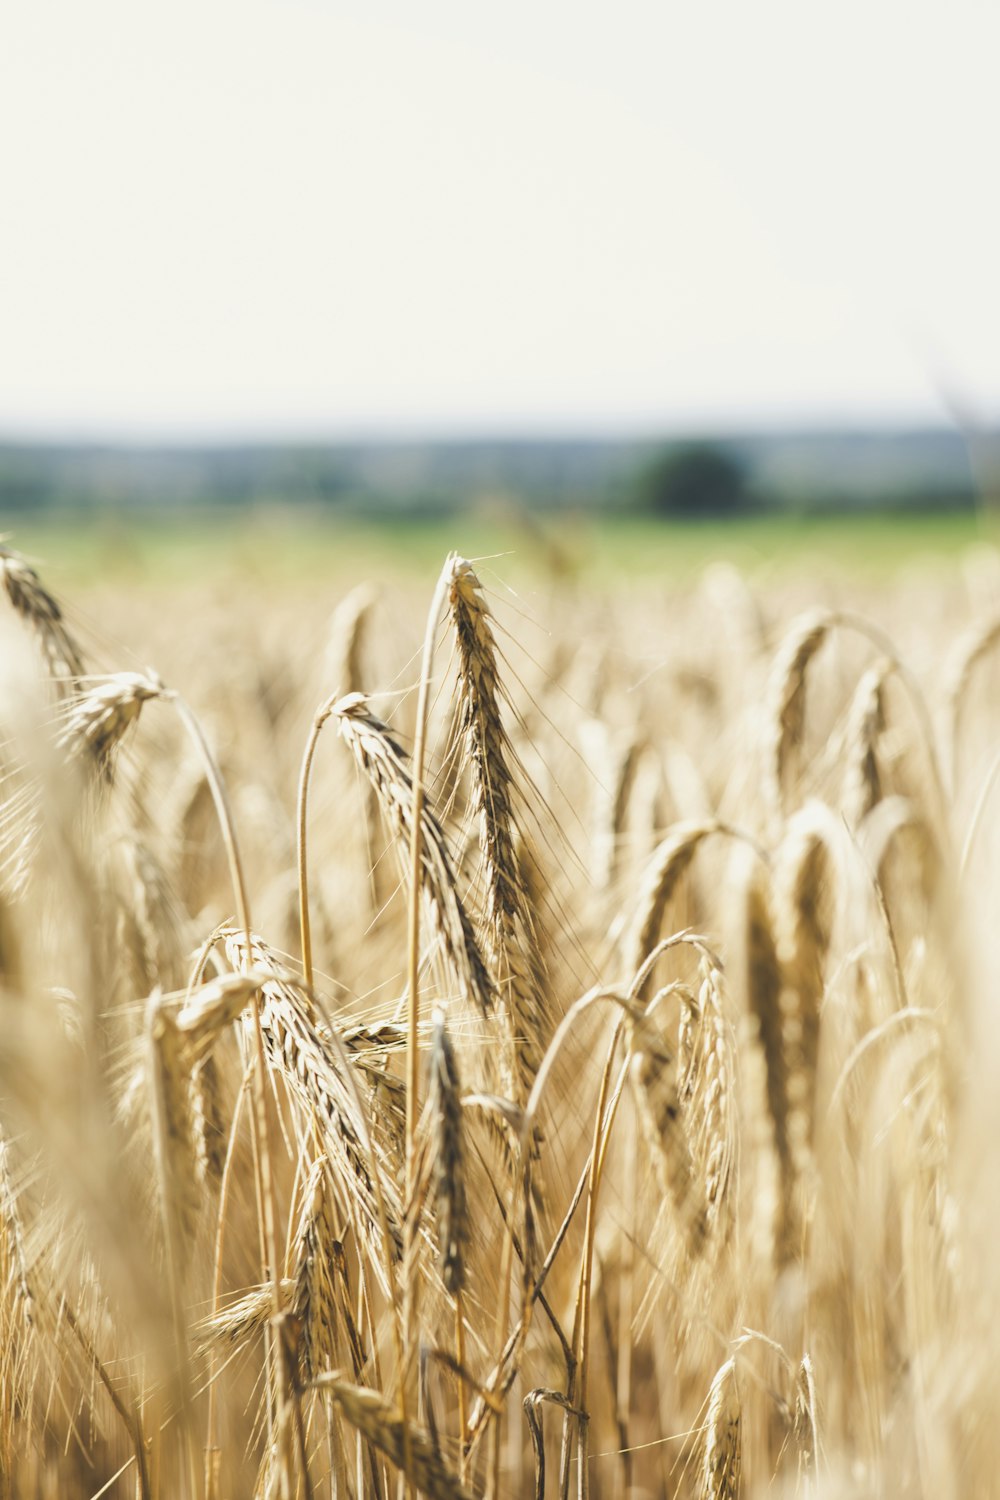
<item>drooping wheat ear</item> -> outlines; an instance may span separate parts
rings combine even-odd
[[[592,773],[591,839],[591,876],[596,893],[605,893],[612,887],[618,871],[619,857],[628,808],[640,761],[644,741],[633,731],[612,730],[606,721],[598,718],[585,718],[577,729],[581,752]]]
[[[656,849],[648,862],[636,904],[636,911],[626,943],[625,962],[626,972],[630,975],[636,974],[657,943],[667,907],[682,878],[690,866],[701,842],[721,826],[714,820],[679,822]],[[641,987],[641,994],[649,989],[651,974]]]
[[[417,1489],[431,1500],[473,1500],[472,1494],[448,1468],[434,1437],[424,1429],[401,1421],[397,1408],[378,1391],[346,1381],[337,1371],[318,1376],[313,1387],[330,1395],[345,1419],[395,1465]]]
[[[420,817],[420,884],[433,917],[442,948],[462,991],[487,1018],[494,1011],[495,989],[458,890],[444,831],[424,795]],[[383,818],[404,855],[410,839],[413,822],[413,785],[406,754],[387,726],[369,711],[365,695],[353,694],[338,701],[331,711],[338,721],[338,731],[376,793]]]
[[[678,985],[676,991],[680,1008],[678,1026],[678,1088],[681,1099],[688,1100],[695,1081],[694,1077],[697,1060],[696,1051],[700,1025],[700,1013],[699,1002],[687,986]]]
[[[458,1071],[443,1012],[439,1009],[434,1013],[428,1102],[434,1138],[433,1180],[442,1278],[445,1288],[452,1294],[460,1292],[465,1284],[465,1267],[470,1235],[465,1182],[465,1156],[463,1140],[462,1109]]]
[[[375,590],[366,582],[354,587],[338,604],[331,618],[324,670],[328,681],[339,686],[342,695],[361,691],[364,678],[362,663],[365,629],[376,598]]]
[[[951,653],[945,674],[944,695],[948,741],[948,757],[951,788],[956,789],[958,766],[958,747],[962,724],[962,710],[972,678],[978,665],[1000,640],[1000,613],[975,623],[960,637]]]
[[[800,1476],[809,1475],[815,1468],[818,1446],[817,1407],[813,1367],[809,1353],[804,1353],[796,1373],[794,1416],[794,1432],[798,1453]]]
[[[722,1220],[737,1156],[734,1119],[735,1056],[731,1030],[724,1013],[722,972],[704,957],[701,962],[702,980],[699,993],[698,1061],[694,1089],[689,1111],[695,1120],[703,1168],[709,1225],[714,1226]]]
[[[84,675],[86,669],[81,652],[66,625],[60,605],[42,584],[35,570],[15,551],[0,545],[0,573],[10,604],[36,635],[41,646],[50,675],[60,696],[70,696],[76,689],[77,680]]]
[[[846,732],[845,765],[842,798],[845,813],[851,826],[856,828],[882,796],[882,786],[877,756],[878,738],[885,726],[884,698],[886,681],[894,668],[893,661],[881,660],[867,669],[859,680],[848,712]]]
[[[656,999],[646,1010],[638,1006],[629,1013],[626,1030],[630,1060],[630,1074],[639,1115],[650,1152],[656,1165],[662,1192],[671,1200],[691,1255],[697,1255],[703,1247],[707,1225],[705,1205],[695,1175],[678,1089],[677,1062],[656,1019]]]
[[[204,1188],[220,1184],[225,1167],[227,1127],[222,1108],[221,1083],[215,1056],[209,1055],[201,1064],[193,1068],[190,1077],[190,1105],[195,1141],[199,1181]]]
[[[226,1028],[238,1020],[258,989],[274,977],[273,968],[246,968],[240,973],[227,972],[212,978],[194,990],[184,995],[176,1015],[176,1026],[184,1037],[191,1066],[197,1066],[208,1059],[215,1044]]]
[[[161,995],[155,991],[150,999],[147,1012],[147,1047],[148,1091],[153,1113],[153,1140],[160,1185],[161,1207],[168,1249],[181,1273],[189,1258],[194,1241],[200,1207],[199,1176],[191,1108],[189,1063],[185,1051],[183,1036]]]
[[[515,1051],[521,1103],[527,1097],[551,1033],[544,972],[539,955],[530,905],[517,849],[518,835],[513,806],[515,792],[512,769],[517,759],[503,723],[496,647],[490,616],[477,575],[468,560],[449,558],[448,603],[458,649],[460,731],[464,736],[472,768],[473,786],[472,804],[478,818],[486,888],[486,926],[488,947],[497,976],[499,997],[508,1010]]]
[[[123,956],[132,994],[148,994],[158,986],[169,991],[182,984],[186,949],[183,931],[183,915],[167,875],[153,849],[139,837],[127,832],[114,846],[112,874],[116,907],[118,946]]]
[[[203,1351],[219,1345],[240,1348],[256,1336],[264,1332],[273,1313],[273,1288],[269,1283],[257,1287],[230,1303],[219,1312],[200,1321],[194,1328],[197,1347]],[[283,1307],[290,1304],[295,1294],[296,1282],[293,1278],[285,1278],[280,1283],[281,1303]]]
[[[700,1479],[699,1500],[735,1500],[739,1494],[742,1462],[741,1405],[734,1360],[730,1359],[723,1364],[715,1375],[709,1393],[705,1429],[704,1451]]]
[[[287,976],[281,974],[266,945],[251,933],[249,951],[245,934],[230,927],[221,931],[229,961],[238,971],[269,970],[272,976],[260,986],[260,1017],[261,1033],[269,1066],[283,1077],[292,1096],[320,1128],[327,1157],[346,1210],[352,1205],[370,1255],[370,1266],[385,1291],[389,1295],[388,1273],[382,1259],[383,1242],[378,1200],[366,1143],[367,1123],[359,1118],[354,1092],[343,1076],[341,1060],[335,1044],[317,1028],[309,996]],[[401,1202],[390,1164],[382,1163],[381,1187],[393,1257],[400,1252]]]
[[[783,639],[774,659],[768,679],[765,708],[766,759],[763,781],[773,820],[779,824],[786,809],[795,758],[801,744],[805,722],[807,669],[835,622],[835,616],[824,610],[808,611],[794,621]]]
[[[68,702],[59,742],[60,747],[73,755],[86,754],[93,759],[102,777],[107,781],[112,780],[114,752],[139,716],[143,703],[163,696],[165,689],[159,677],[151,673],[122,672],[100,679],[90,679],[82,690]]]
[[[616,756],[609,810],[610,817],[607,832],[607,846],[604,872],[604,881],[607,888],[612,887],[618,874],[629,808],[646,744],[640,735],[633,733],[628,735],[625,743]]]
[[[302,1374],[309,1381],[336,1364],[337,1330],[337,1295],[333,1247],[337,1239],[336,1227],[327,1180],[326,1162],[322,1157],[313,1162],[303,1185],[301,1208],[294,1246],[295,1290],[292,1301],[292,1311],[301,1324],[300,1355]]]
[[[814,1135],[817,1073],[825,965],[830,943],[834,911],[835,871],[824,809],[807,805],[788,825],[775,859],[774,880],[775,937],[782,983],[781,1004],[791,1153],[801,1171],[804,1155],[811,1149]]]
[[[756,1024],[757,1035],[765,1065],[765,1091],[781,1185],[779,1220],[775,1237],[775,1252],[781,1262],[790,1254],[793,1232],[794,1173],[789,1139],[787,1066],[781,1005],[782,979],[771,921],[769,882],[758,862],[748,862],[743,877],[742,902],[742,951],[746,1004]]]

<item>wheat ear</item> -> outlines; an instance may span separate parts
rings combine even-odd
[[[639,1113],[650,1150],[657,1167],[662,1191],[671,1200],[691,1255],[697,1255],[705,1244],[706,1212],[697,1187],[678,1088],[677,1061],[653,1015],[660,998],[659,994],[647,1009],[632,1011],[626,1030],[630,1060],[630,1071]],[[669,989],[660,993],[665,998]]]
[[[38,638],[51,677],[60,696],[71,696],[86,670],[81,651],[66,625],[61,607],[55,598],[42,584],[37,573],[19,553],[0,545],[0,576],[10,604]]]
[[[635,974],[656,945],[668,905],[703,840],[721,827],[715,820],[681,822],[676,825],[654,851],[647,864],[636,903],[636,910],[626,944],[625,960],[626,972]],[[643,984],[641,993],[648,989],[650,975]]]
[[[443,1011],[437,1009],[434,1015],[430,1062],[430,1082],[428,1104],[434,1136],[433,1192],[436,1208],[442,1279],[447,1290],[454,1295],[465,1286],[465,1267],[470,1235],[465,1179],[466,1172],[460,1088],[457,1066]]]
[[[83,689],[67,702],[59,746],[71,754],[85,754],[92,758],[103,778],[109,782],[113,775],[114,753],[128,732],[136,723],[144,703],[165,696],[166,690],[160,678],[152,673],[121,672],[104,678],[89,680]]]
[[[733,1118],[735,1081],[735,1060],[730,1028],[725,1016],[723,975],[715,964],[703,957],[698,1002],[697,1052],[687,1110],[697,1134],[700,1160],[703,1164],[706,1210],[709,1224],[715,1227],[722,1222],[732,1177],[738,1157]]]
[[[431,1500],[473,1500],[473,1496],[447,1467],[433,1436],[424,1429],[402,1422],[398,1410],[376,1390],[346,1381],[338,1370],[321,1374],[313,1383],[313,1387],[329,1395],[340,1410],[345,1419],[385,1455],[416,1489]]]
[[[460,896],[445,835],[434,812],[424,796],[419,811],[420,888],[433,915],[443,951],[465,996],[473,1002],[485,1018],[494,1011],[495,988]],[[382,814],[390,831],[402,841],[410,839],[414,825],[415,792],[405,752],[386,725],[368,710],[367,699],[358,693],[339,700],[331,710],[338,722],[338,731],[376,793]]]
[[[773,662],[766,691],[765,720],[767,741],[764,785],[773,818],[779,823],[785,811],[793,759],[801,744],[805,722],[807,669],[835,623],[835,617],[825,610],[809,611],[794,621],[783,639]]]
[[[885,683],[895,664],[887,660],[881,660],[865,671],[859,681],[850,706],[847,719],[843,806],[851,826],[856,829],[882,796],[882,786],[877,755],[878,738],[885,726]]]
[[[464,1292],[470,1229],[466,1189],[466,1167],[460,1084],[457,1066],[443,1011],[439,1008],[434,1012],[428,1104],[434,1138],[433,1167],[433,1192],[436,1211],[442,1281],[455,1300],[455,1357],[460,1373],[465,1363],[465,1335]],[[466,1390],[463,1375],[459,1373],[458,1392],[460,1447],[460,1480],[465,1480],[465,1436],[467,1424]]]
[[[799,1461],[799,1474],[804,1477],[815,1471],[818,1449],[817,1405],[813,1364],[807,1352],[802,1358],[796,1371],[794,1416],[793,1423]]]
[[[956,644],[948,664],[944,686],[950,783],[953,793],[957,788],[958,752],[962,723],[962,711],[969,688],[977,667],[1000,640],[1000,613],[976,623],[965,632]]]
[[[825,966],[832,931],[835,871],[822,810],[808,806],[790,821],[775,860],[774,879],[775,939],[781,974],[781,1004],[791,1151],[801,1171],[803,1155],[812,1147],[815,1124],[816,1088]]]
[[[342,694],[360,691],[364,680],[362,665],[365,632],[370,614],[376,600],[375,590],[368,583],[361,583],[352,588],[337,605],[331,620],[325,662],[326,679],[340,684]]]
[[[191,1104],[189,1060],[185,1053],[184,1040],[175,1019],[159,994],[154,993],[148,1004],[147,1015],[149,1094],[153,1102],[154,1144],[160,1180],[162,1212],[168,1255],[181,1279],[193,1245],[200,1205],[198,1188],[199,1176]]]
[[[359,1103],[355,1092],[343,1075],[343,1067],[331,1032],[324,1035],[315,1022],[310,996],[288,976],[281,975],[266,945],[253,933],[248,943],[244,932],[226,927],[221,933],[229,960],[238,971],[263,970],[271,975],[259,988],[259,1018],[265,1053],[271,1068],[284,1078],[294,1098],[319,1125],[327,1157],[338,1179],[346,1203],[355,1209],[370,1257],[371,1267],[387,1295],[391,1294],[392,1282],[382,1255],[385,1249],[377,1186],[374,1181],[367,1122],[358,1116]],[[379,1175],[393,1260],[400,1252],[401,1202],[390,1172]]]
[[[790,1254],[794,1227],[794,1174],[789,1133],[788,1080],[782,1011],[782,978],[772,925],[769,883],[761,869],[756,864],[748,865],[742,894],[744,979],[747,1005],[754,1020],[765,1066],[766,1098],[781,1185],[780,1216],[775,1238],[775,1252],[780,1264]]]
[[[713,1379],[708,1398],[703,1455],[700,1479],[699,1500],[735,1500],[739,1493],[742,1463],[742,1444],[741,1437],[742,1415],[735,1361],[731,1358],[721,1366]]]
[[[294,1246],[295,1288],[291,1303],[292,1311],[300,1324],[300,1363],[304,1378],[309,1381],[336,1364],[338,1306],[335,1269],[332,1249],[337,1237],[326,1179],[326,1161],[321,1157],[312,1163],[302,1188],[301,1207]]]
[[[499,995],[508,1012],[515,1050],[519,1102],[527,1098],[551,1030],[545,985],[517,843],[513,804],[515,792],[511,768],[516,758],[503,722],[496,645],[490,616],[477,575],[469,561],[453,555],[446,565],[449,609],[458,649],[460,730],[466,742],[473,776],[473,807],[478,817],[486,888],[486,926],[488,946],[497,976]]]

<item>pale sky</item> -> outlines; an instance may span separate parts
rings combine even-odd
[[[334,435],[366,431],[618,431],[814,420],[942,420],[954,392],[985,421],[1000,418],[1000,216],[997,84],[1000,6],[975,0],[751,0],[619,1],[297,0],[5,0],[0,34],[0,433],[158,436]]]

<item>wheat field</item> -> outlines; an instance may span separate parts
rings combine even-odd
[[[14,1497],[436,1497],[964,1497],[1000,1494],[1000,1288],[998,926],[992,904],[1000,857],[1000,556],[988,549],[879,587],[790,576],[760,586],[722,563],[670,586],[514,588],[505,562],[447,558],[438,578],[357,581],[329,592],[204,587],[143,609],[127,589],[58,600],[32,562],[3,547],[0,977],[0,1495]]]

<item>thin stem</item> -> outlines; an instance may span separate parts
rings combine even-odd
[[[544,1284],[562,1247],[590,1177],[592,1152],[587,1159],[561,1224],[552,1242],[532,1288],[525,1312],[509,1337],[501,1357],[484,1389],[492,1394],[499,1391],[506,1396],[516,1376],[519,1351],[524,1348],[529,1322],[529,1310],[536,1300],[541,1301],[560,1340],[567,1365],[567,1386],[572,1382],[575,1368],[573,1351],[568,1345],[543,1295]],[[469,1455],[474,1452],[492,1410],[481,1398],[470,1419]],[[623,1062],[608,1109],[608,1129],[614,1118],[626,1080],[627,1066]]]
[[[466,1434],[468,1417],[466,1385],[464,1375],[460,1375],[458,1381],[459,1465],[459,1482],[464,1485],[467,1473]],[[460,1288],[455,1292],[455,1338],[456,1360],[460,1370],[465,1371],[465,1339],[464,1312],[462,1292]]]
[[[217,1318],[221,1291],[223,1252],[228,1204],[238,1127],[246,1094],[252,1080],[252,1069],[247,1069],[237,1099],[232,1120],[220,1187],[213,1274],[212,1317]],[[206,1450],[205,1489],[207,1500],[215,1500],[215,1483],[216,1475],[215,1452],[216,1393],[214,1375],[214,1350],[209,1345],[207,1442]]]
[[[235,832],[235,826],[224,782],[201,725],[191,708],[175,690],[169,690],[164,695],[164,701],[172,702],[200,756],[216,810],[227,856],[240,926],[245,930],[249,942],[251,924],[244,872]]]
[[[193,1498],[197,1493],[192,1417],[190,1362],[182,1299],[182,1276],[180,1266],[180,1229],[174,1209],[166,1165],[169,1151],[162,1067],[156,1026],[160,1003],[159,997],[150,997],[145,1020],[145,1041],[153,1081],[151,1107],[154,1153],[159,1175],[159,1204],[175,1347],[176,1375],[179,1388],[180,1424],[185,1492]]]
[[[448,580],[449,569],[447,561],[438,580],[427,621],[419,686],[414,750],[411,769],[412,787],[407,963],[406,1133],[405,1200],[409,1205],[414,1193],[417,1155],[416,1140],[419,1115],[419,954],[421,869],[423,856],[422,819],[424,800],[424,773],[430,678],[439,617]],[[407,1216],[405,1233],[404,1264],[408,1269],[404,1284],[404,1341],[408,1363],[412,1344],[412,1324],[415,1312],[415,1288],[411,1283],[415,1278],[409,1275],[417,1229],[413,1216]],[[408,1428],[403,1412],[404,1459],[408,1471]]]
[[[140,1492],[143,1500],[149,1500],[151,1492],[149,1471],[147,1465],[145,1444],[138,1415],[126,1407],[110,1378],[96,1350],[84,1332],[68,1303],[62,1298],[59,1311],[84,1351],[109,1398],[130,1436],[135,1454]]]
[[[450,574],[447,561],[436,586],[427,622],[419,686],[413,757],[411,766],[412,788],[412,814],[410,848],[410,881],[408,923],[407,973],[408,1002],[407,1015],[406,1160],[406,1195],[409,1200],[414,1186],[417,1123],[419,1116],[419,1060],[418,1055],[420,898],[422,854],[422,817],[424,801],[424,773],[430,678],[439,617]]]
[[[631,1406],[631,1389],[635,1271],[635,1244],[638,1216],[638,1156],[634,1132],[629,1132],[626,1139],[627,1158],[624,1173],[626,1184],[626,1200],[631,1210],[631,1231],[623,1235],[619,1282],[618,1332],[617,1367],[615,1373],[615,1401],[620,1428],[623,1434]],[[629,1493],[631,1482],[631,1455],[627,1435],[621,1443],[619,1491],[624,1500]]]
[[[261,1024],[259,992],[255,992],[251,1004],[255,1069],[254,1101],[259,1143],[258,1168],[267,1264],[263,1266],[264,1279],[271,1282],[273,1318],[279,1319],[282,1309],[276,1223],[275,1200],[267,1107],[267,1073]],[[165,695],[174,705],[203,762],[227,853],[239,922],[244,932],[249,957],[252,927],[243,866],[236,837],[235,826],[224,782],[201,725],[191,708],[179,694],[173,691]],[[274,1358],[275,1380],[274,1398],[280,1461],[286,1442],[285,1401],[289,1386],[283,1341],[271,1331],[270,1338]],[[287,1463],[280,1462],[280,1478],[283,1497],[290,1496]]]
[[[495,1340],[498,1351],[501,1356],[506,1341],[509,1324],[510,1278],[513,1259],[513,1210],[502,1247],[500,1272],[498,1280],[498,1302]],[[503,1410],[495,1414],[491,1435],[491,1451],[486,1494],[488,1500],[497,1500],[500,1494],[501,1443],[503,1428]]]
[[[300,936],[304,985],[311,989],[313,985],[313,971],[308,889],[307,850],[307,803],[312,764],[320,733],[328,720],[338,696],[334,692],[316,712],[304,752],[297,794],[297,858]]]
[[[586,1413],[590,1321],[589,1307],[596,1225],[596,1204],[611,1122],[605,1115],[614,1060],[625,1025],[625,1012],[621,1013],[614,1029],[602,1075],[596,1108],[587,1195],[584,1236],[573,1337],[576,1362],[575,1377],[568,1399],[580,1412]],[[585,1500],[588,1492],[587,1421],[578,1421],[578,1479],[580,1500]],[[564,1432],[562,1484],[563,1494],[568,1487],[569,1446],[567,1417]]]

